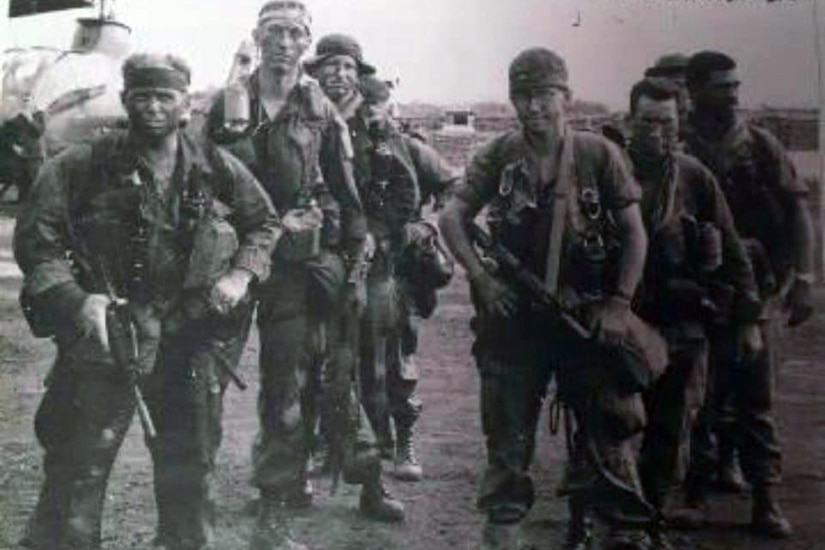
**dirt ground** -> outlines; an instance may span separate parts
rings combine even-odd
[[[337,496],[329,497],[329,479],[318,480],[316,504],[296,519],[298,535],[313,549],[429,550],[478,548],[482,519],[475,510],[474,501],[484,457],[478,410],[478,379],[469,353],[470,339],[468,324],[470,313],[465,277],[459,276],[441,295],[441,305],[435,317],[423,324],[419,358],[422,380],[420,387],[425,409],[421,420],[420,457],[427,478],[415,485],[390,481],[391,491],[405,502],[408,520],[400,526],[385,526],[365,520],[357,514],[357,490],[343,485]],[[782,344],[787,357],[778,379],[777,413],[785,454],[785,480],[779,496],[798,533],[787,543],[758,541],[749,537],[745,528],[749,513],[748,499],[736,497],[719,498],[714,506],[713,528],[679,538],[680,549],[795,550],[825,548],[825,353],[825,291],[819,291],[820,314],[813,322],[785,337]],[[16,543],[35,500],[42,478],[41,453],[33,434],[32,421],[53,356],[52,343],[30,337],[16,303],[20,279],[9,250],[12,219],[0,219],[0,549],[17,548]],[[250,473],[249,451],[256,428],[254,408],[257,385],[255,366],[256,339],[252,337],[240,371],[251,384],[246,393],[230,388],[226,396],[225,439],[218,458],[218,524],[216,549],[233,550],[246,548],[254,520],[244,509],[256,493],[247,481]],[[103,530],[106,550],[149,549],[154,528],[155,512],[151,488],[151,464],[137,422],[133,423],[110,481]],[[538,550],[560,548],[567,515],[565,503],[554,496],[561,475],[564,453],[563,439],[542,428],[534,469],[538,491],[537,505],[526,522],[526,535]]]

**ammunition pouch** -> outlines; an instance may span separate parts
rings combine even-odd
[[[234,227],[227,221],[212,211],[200,219],[195,226],[191,236],[192,246],[187,270],[183,285],[184,293],[184,308],[190,318],[203,317],[208,309],[209,293],[216,282],[230,270],[235,255],[239,247],[239,241]]]
[[[44,311],[36,302],[27,290],[27,286],[24,283],[19,295],[19,304],[25,319],[33,335],[38,338],[48,338],[56,335],[57,329],[54,323],[53,316]]]
[[[317,258],[320,252],[321,232],[321,228],[307,229],[299,231],[291,231],[284,234],[277,245],[276,254],[282,259],[290,263],[302,263]]]
[[[317,257],[305,263],[307,279],[307,296],[310,315],[316,318],[325,319],[332,318],[339,310],[342,304],[342,293],[346,283],[347,274],[343,259],[339,255],[331,253],[322,253]]]

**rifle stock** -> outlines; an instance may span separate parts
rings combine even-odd
[[[123,305],[118,302],[116,297],[109,287],[111,301],[107,308],[106,317],[107,329],[111,354],[116,365],[125,372],[133,389],[133,393],[136,401],[138,415],[145,434],[150,441],[156,438],[156,429],[138,384],[139,368],[137,362],[137,344],[134,326],[128,318],[128,312]]]

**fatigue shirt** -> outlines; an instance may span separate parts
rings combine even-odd
[[[354,151],[354,173],[359,192],[364,202],[371,231],[383,235],[401,230],[404,224],[420,218],[420,203],[425,189],[431,193],[443,191],[455,177],[452,170],[435,150],[404,135],[388,124],[384,141],[389,156],[392,160],[389,174],[385,174],[387,189],[377,189],[376,175],[373,164],[376,144],[368,129],[361,111],[357,110],[347,121]]]
[[[750,123],[738,119],[733,128],[719,141],[711,141],[699,135],[693,127],[689,127],[686,138],[686,152],[694,156],[707,166],[716,177],[729,205],[738,231],[743,239],[757,239],[765,248],[777,277],[782,278],[791,267],[793,250],[789,243],[790,219],[797,200],[808,193],[807,185],[798,178],[794,164],[777,139],[767,131]]]
[[[260,280],[268,278],[271,254],[281,232],[277,216],[266,194],[250,172],[234,157],[215,147],[212,156],[195,139],[180,132],[177,162],[169,186],[159,186],[144,163],[138,160],[128,132],[116,132],[97,139],[90,144],[76,145],[44,164],[33,189],[31,200],[19,216],[14,237],[14,255],[25,276],[24,287],[32,298],[63,322],[71,323],[87,294],[106,292],[106,286],[101,279],[101,264],[108,268],[116,291],[125,288],[130,274],[128,258],[134,253],[132,239],[136,223],[146,228],[147,238],[145,275],[152,305],[162,315],[178,306],[187,270],[189,250],[180,227],[182,196],[192,178],[199,178],[210,199],[206,212],[226,218],[238,234],[239,246],[232,263],[234,267],[247,270]],[[136,185],[135,174],[143,184]]]
[[[502,242],[524,265],[540,278],[544,278],[548,251],[553,209],[553,190],[562,178],[569,178],[563,252],[581,238],[590,225],[581,207],[582,196],[586,189],[592,194],[603,217],[612,212],[616,212],[640,200],[642,191],[635,181],[621,152],[614,143],[596,134],[566,128],[554,182],[540,182],[531,151],[524,135],[520,130],[511,131],[495,138],[474,156],[467,170],[464,182],[456,189],[456,195],[477,210],[489,204],[489,223],[503,227]],[[568,272],[565,265],[567,258],[562,253],[558,288],[578,286],[575,275]]]
[[[686,265],[697,258],[688,258],[689,253],[685,249],[685,236],[681,233],[676,246],[676,258],[662,259],[662,248],[666,246],[672,252],[674,243],[664,243],[668,226],[681,230],[683,216],[693,217],[698,223],[711,222],[722,234],[722,264],[710,277],[716,282],[729,285],[733,288],[739,300],[746,300],[753,304],[759,300],[753,273],[745,248],[736,230],[733,218],[722,191],[711,172],[695,158],[681,153],[674,153],[669,167],[659,180],[652,181],[635,172],[643,191],[641,206],[650,245],[642,287],[643,291],[641,297],[643,316],[661,328],[664,324],[680,334],[678,338],[665,331],[669,341],[702,336],[705,330],[691,319],[680,318],[679,312],[670,311],[653,319],[643,313],[646,308],[655,309],[664,297],[656,292],[667,285],[665,278],[676,276],[704,284],[708,281],[697,281],[700,265]],[[679,266],[664,266],[663,262],[679,261]]]
[[[325,244],[333,247],[338,245],[335,227],[339,225],[339,217],[343,217],[345,238],[359,243],[365,233],[365,223],[361,214],[361,205],[352,174],[352,148],[346,124],[338,115],[335,107],[327,98],[315,80],[302,75],[279,112],[273,119],[269,119],[260,100],[259,77],[256,71],[249,80],[248,89],[250,100],[250,128],[240,135],[231,135],[224,130],[224,107],[225,91],[220,92],[209,111],[207,130],[209,136],[239,158],[257,177],[271,198],[277,210],[282,214],[290,209],[304,207],[307,199],[314,197],[325,214]]]

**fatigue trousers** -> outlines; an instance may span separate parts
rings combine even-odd
[[[252,305],[245,303],[238,306],[229,317],[190,323],[161,340],[158,364],[144,385],[146,401],[157,430],[157,439],[149,444],[154,463],[154,485],[158,516],[157,540],[164,543],[168,550],[197,550],[208,547],[213,539],[215,516],[213,488],[216,455],[222,440],[223,397],[229,380],[228,370],[236,369],[250,330]]]
[[[630,426],[616,415],[623,408],[641,406],[640,395],[618,396],[608,387],[589,387],[575,374],[579,365],[554,361],[558,354],[537,342],[524,342],[535,350],[534,360],[527,362],[509,361],[476,353],[481,379],[481,404],[482,426],[486,438],[487,462],[477,503],[493,523],[514,523],[522,520],[533,506],[535,491],[529,471],[534,456],[536,428],[550,378],[564,368],[564,401],[572,409],[577,425],[567,489],[570,495],[581,507],[594,510],[604,521],[614,526],[646,525],[651,521],[652,511],[643,496],[636,469],[633,441],[641,426]]]
[[[265,496],[280,499],[303,486],[307,478],[307,460],[314,446],[317,418],[324,410],[325,369],[329,368],[329,349],[335,345],[335,323],[341,323],[340,296],[322,312],[316,307],[310,307],[310,296],[315,290],[309,282],[305,268],[299,263],[279,273],[258,299],[258,324],[260,339],[259,365],[261,386],[258,398],[259,432],[252,450],[253,472],[252,482]],[[350,443],[354,452],[349,455],[351,459],[345,466],[345,480],[355,483],[364,483],[363,478],[371,476],[376,480],[380,474],[380,460],[377,455],[375,438],[366,423],[352,418],[355,428],[350,433]],[[350,394],[350,411],[361,411],[354,387]],[[364,466],[371,474],[357,475],[356,465]],[[339,423],[321,418],[325,430]]]
[[[669,339],[669,364],[665,372],[644,395],[648,423],[644,435],[639,462],[640,475],[646,498],[660,514],[666,504],[667,496],[671,488],[683,481],[688,467],[690,452],[690,435],[703,400],[706,383],[708,342],[698,338],[688,342],[674,342]]]
[[[737,359],[735,332],[729,330],[719,334],[711,341],[711,348],[706,405],[700,415],[693,437],[690,471],[687,482],[689,491],[705,491],[712,480],[717,462],[714,434],[727,437],[738,455],[745,479],[754,487],[765,487],[778,483],[781,478],[781,451],[772,412],[774,377],[777,360],[774,323],[779,320],[773,318],[762,325],[761,330],[765,349],[755,357],[744,360]],[[732,420],[725,423],[726,416]]]
[[[47,381],[48,388],[35,416],[35,433],[44,450],[44,480],[36,507],[28,523],[23,543],[26,547],[41,550],[93,550],[101,547],[101,522],[107,484],[113,463],[131,422],[135,407],[133,393],[125,377],[116,371],[107,355],[96,341],[83,338],[71,342],[63,341],[58,344],[58,358]]]
[[[378,439],[383,446],[392,442],[391,420],[397,430],[410,430],[420,416],[423,405],[417,396],[418,372],[413,356],[417,348],[417,330],[416,321],[412,314],[409,293],[402,282],[393,275],[389,259],[380,254],[373,263],[367,282],[367,307],[361,325],[360,354],[360,375],[362,402]]]
[[[221,327],[222,334],[212,332],[216,325],[197,323],[161,337],[153,372],[141,384],[158,437],[147,442],[153,459],[155,493],[158,516],[158,540],[164,542],[169,550],[195,550],[203,548],[211,541],[214,519],[211,486],[216,454],[221,438],[222,397],[227,378],[218,362],[224,362],[230,369],[235,367],[246,340],[251,312],[249,306],[243,306]],[[134,414],[135,404],[133,389],[96,340],[82,339],[59,347],[58,359],[35,421],[36,433],[46,452],[44,463],[46,478],[37,507],[28,527],[26,539],[31,547],[46,550],[82,550],[99,548],[103,505],[109,475],[116,456]]]

